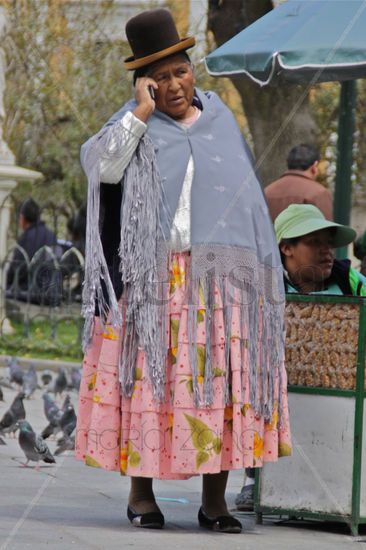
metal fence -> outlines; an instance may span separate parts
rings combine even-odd
[[[8,238],[13,244],[9,247],[5,258],[0,266],[2,272],[0,291],[3,301],[7,318],[21,326],[24,337],[29,337],[32,332],[32,324],[41,320],[46,321],[50,329],[50,339],[57,340],[60,321],[69,321],[74,323],[79,337],[81,332],[81,297],[84,274],[84,258],[82,250],[71,241],[67,240],[67,219],[53,209],[42,208],[42,217],[53,231],[57,239],[57,244],[50,246],[42,246],[30,257],[26,250],[16,242],[19,237],[17,220],[19,209],[15,206],[11,209],[12,215]],[[0,337],[5,335],[5,327],[0,325]]]

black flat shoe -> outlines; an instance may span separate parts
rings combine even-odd
[[[153,512],[141,514],[135,513],[129,505],[127,508],[127,514],[128,518],[133,525],[137,527],[152,529],[162,529],[165,523],[163,514],[160,512]]]
[[[240,533],[242,530],[242,525],[237,519],[232,516],[218,516],[215,518],[211,518],[207,516],[201,507],[198,513],[198,518],[200,527],[217,532],[228,533]]]

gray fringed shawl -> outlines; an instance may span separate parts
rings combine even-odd
[[[215,94],[196,91],[203,108],[200,118],[187,131],[165,114],[156,111],[149,119],[147,132],[141,140],[123,176],[123,196],[121,209],[120,268],[124,291],[121,316],[104,257],[99,232],[99,159],[109,148],[111,136],[120,136],[120,143],[115,144],[116,155],[122,146],[124,130],[120,120],[127,110],[133,110],[136,104],[131,101],[112,117],[107,126],[113,125],[113,132],[105,128],[82,147],[82,162],[89,181],[87,228],[86,268],[83,298],[83,313],[86,319],[84,338],[85,346],[90,340],[96,300],[103,318],[109,314],[112,323],[119,327],[124,318],[120,359],[120,377],[122,393],[129,397],[133,390],[135,361],[138,347],[144,348],[150,380],[156,399],[164,399],[166,353],[165,326],[167,315],[169,241],[172,216],[177,206],[189,158],[192,154],[195,168],[191,196],[191,269],[187,299],[188,309],[188,333],[195,405],[209,407],[213,397],[213,366],[211,360],[211,340],[215,307],[214,290],[216,285],[221,291],[225,326],[226,388],[225,401],[229,403],[231,318],[233,307],[240,307],[240,336],[242,357],[249,352],[250,399],[255,412],[268,420],[272,415],[274,403],[285,389],[281,374],[284,354],[283,312],[284,298],[282,266],[268,210],[245,143],[232,114]],[[199,391],[196,344],[195,339],[200,286],[205,297],[206,319],[206,349],[203,394]],[[102,279],[108,295],[108,306],[103,296]],[[280,391],[274,389],[275,376],[279,376]],[[281,420],[281,400],[279,408]]]

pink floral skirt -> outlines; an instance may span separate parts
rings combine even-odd
[[[264,461],[276,461],[278,457],[291,454],[291,446],[286,388],[281,396],[283,412],[282,426],[278,425],[278,400],[276,401],[271,421],[265,423],[263,418],[256,416],[250,405],[248,372],[249,368],[247,351],[243,354],[239,336],[239,310],[233,309],[230,342],[230,381],[231,403],[224,406],[225,374],[225,335],[220,295],[217,289],[215,333],[211,338],[211,352],[214,376],[214,399],[210,408],[196,408],[193,399],[192,376],[188,348],[187,328],[188,308],[185,302],[186,280],[190,259],[189,252],[172,255],[170,270],[169,324],[167,336],[168,356],[166,367],[166,399],[162,405],[154,401],[148,377],[144,352],[140,350],[136,361],[134,390],[131,398],[121,397],[118,378],[118,359],[121,333],[107,324],[103,332],[97,317],[92,343],[84,359],[79,402],[76,443],[76,457],[91,466],[120,471],[124,475],[168,479],[184,479],[193,475],[262,466]],[[204,379],[205,337],[205,306],[202,296],[197,318],[198,383],[202,384]],[[275,379],[275,392],[279,391],[279,371]],[[286,373],[282,371],[281,375],[286,382]]]

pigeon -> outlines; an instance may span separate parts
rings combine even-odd
[[[0,401],[4,401],[4,399],[3,392],[1,386],[0,387]]]
[[[60,367],[56,378],[54,384],[53,393],[54,391],[55,395],[59,394],[61,395],[66,388],[67,387],[67,383],[66,372],[64,367]]]
[[[52,380],[53,377],[51,372],[48,370],[44,370],[42,374],[41,375],[41,379],[44,386],[48,386]]]
[[[69,404],[70,406],[71,400],[69,393],[68,395],[67,393],[61,408],[63,412],[64,411],[65,411],[68,406]]]
[[[74,450],[75,448],[75,436],[68,437],[64,436],[57,441],[57,446],[55,450],[54,455],[57,456],[68,450]]]
[[[9,370],[9,376],[10,382],[14,382],[20,386],[22,386],[24,373],[16,357],[11,357],[11,358],[7,360],[7,362]]]
[[[63,436],[57,441],[57,446],[55,451],[55,455],[58,455],[67,450],[73,450],[75,447],[75,436],[71,434],[74,432],[76,425],[76,421],[77,419],[73,405],[69,402],[65,408],[62,416],[60,420],[60,426],[63,432]]]
[[[64,411],[59,423],[62,430],[65,436],[70,436],[73,432],[76,426],[76,423],[77,419],[73,405],[70,403]]]
[[[18,428],[18,420],[25,419],[26,415],[25,409],[23,404],[23,400],[26,395],[22,392],[17,394],[8,410],[5,412],[0,422],[0,434],[10,433],[14,433]]]
[[[74,389],[78,392],[80,388],[81,378],[81,369],[78,367],[72,367],[71,372],[71,376],[70,374],[71,380],[70,389]]]
[[[63,414],[63,412],[58,406],[55,402],[53,397],[48,393],[43,393],[42,397],[44,401],[44,412],[47,419],[49,423],[44,429],[41,434],[42,438],[46,439],[52,435],[54,435],[61,430],[60,424],[60,420]]]
[[[25,419],[26,415],[26,413],[23,402],[24,396],[25,398],[24,392],[19,392],[14,399],[10,407],[11,411],[12,409],[13,411],[16,416],[18,420],[23,419]]]
[[[37,462],[36,469],[39,469],[38,461],[42,460],[47,463],[54,463],[56,462],[46,443],[42,438],[42,437],[36,434],[27,420],[19,420],[19,444],[25,455],[27,460],[24,466],[27,466],[28,462],[31,461]]]
[[[59,407],[56,403],[54,398],[49,392],[45,392],[42,396],[44,403],[44,412],[46,417],[48,421],[54,423],[56,419],[56,417],[58,422],[62,415],[62,412]]]
[[[36,389],[38,385],[37,374],[34,365],[31,365],[28,370],[28,371],[24,373],[23,380],[23,391],[25,394],[25,398],[29,399]]]

